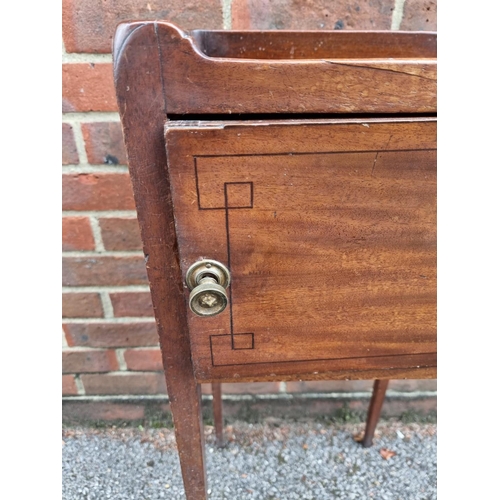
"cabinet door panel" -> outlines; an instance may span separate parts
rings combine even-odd
[[[218,378],[227,379],[255,376],[294,373],[299,365],[302,373],[343,371],[428,367],[435,365],[436,335],[436,151],[417,135],[405,140],[406,123],[372,124],[361,132],[376,134],[372,148],[359,150],[343,147],[343,128],[336,123],[324,124],[332,138],[330,151],[325,151],[325,141],[314,152],[314,144],[301,145],[300,124],[283,124],[287,135],[295,129],[297,144],[293,151],[282,153],[279,133],[274,141],[268,138],[256,149],[264,125],[240,125],[240,138],[231,149],[226,146],[231,127],[204,133],[203,127],[172,130],[172,142],[167,132],[167,148],[180,254],[184,271],[199,258],[218,259],[230,269],[229,305],[222,314],[209,318],[190,315],[189,323],[193,362],[198,379]],[[225,145],[218,154],[199,154],[208,139]],[[385,142],[377,124],[385,127]]]

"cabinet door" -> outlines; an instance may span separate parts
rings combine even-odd
[[[205,257],[225,264],[231,272],[228,307],[218,316],[200,317],[189,312],[189,332],[196,378],[201,381],[211,379],[236,380],[257,377],[285,379],[297,375],[309,378],[435,377],[436,347],[436,120],[420,119],[253,122],[184,122],[167,126],[166,140],[172,193],[181,263],[184,274],[192,263]]]

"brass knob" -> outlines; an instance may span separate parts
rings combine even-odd
[[[224,310],[227,305],[228,301],[226,290],[230,283],[230,274],[228,269],[222,264],[214,260],[204,259],[193,264],[188,270],[186,274],[186,282],[191,292],[189,298],[189,306],[192,312],[200,316],[213,316],[218,314]]]

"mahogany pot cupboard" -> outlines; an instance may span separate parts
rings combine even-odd
[[[118,25],[113,48],[115,83],[131,175],[187,500],[205,500],[206,490],[200,383],[213,383],[215,420],[219,442],[222,438],[221,382],[375,379],[364,444],[370,446],[389,378],[436,378],[436,34],[424,32],[286,31],[182,31],[168,22],[134,22]]]

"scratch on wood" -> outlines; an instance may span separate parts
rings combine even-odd
[[[379,152],[377,152],[374,159],[372,168],[371,175],[373,177],[374,172],[378,156]]]
[[[371,176],[373,177],[374,172],[376,164],[378,157],[379,153],[377,150],[377,154],[376,152],[374,160],[372,167]],[[393,135],[391,134],[388,141],[383,150],[387,150],[392,139]]]
[[[436,78],[431,78],[416,74],[403,71],[400,71],[392,69],[375,67],[376,66],[368,66],[356,64],[343,63],[335,61],[322,60],[322,62],[333,65],[344,66],[352,68],[367,69],[378,71],[388,72],[397,74],[410,76],[432,81],[436,82]]]

